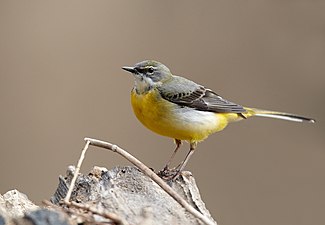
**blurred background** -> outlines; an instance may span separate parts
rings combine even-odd
[[[174,149],[172,140],[155,134],[143,127],[133,114],[130,104],[129,96],[133,83],[133,77],[120,68],[126,65],[131,65],[146,59],[155,59],[167,65],[174,74],[185,76],[214,90],[227,99],[243,105],[295,113],[316,118],[317,124],[304,124],[260,118],[256,118],[230,125],[225,131],[211,136],[200,145],[187,167],[195,176],[203,199],[215,219],[222,225],[282,225],[325,224],[325,135],[325,1],[52,1],[29,1],[1,0],[0,5],[0,163],[0,194],[14,188],[27,194],[30,199],[37,203],[53,194],[58,183],[58,176],[65,173],[67,166],[76,163],[84,144],[83,137],[91,137],[108,141],[119,145],[157,171],[162,168]],[[117,165],[130,165],[123,158],[112,153],[92,148],[88,153],[81,171],[85,173],[95,165],[111,168]],[[189,149],[186,143],[176,159],[175,164],[181,161]]]

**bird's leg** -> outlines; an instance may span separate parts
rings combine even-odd
[[[168,161],[165,166],[163,170],[164,171],[169,170],[169,166],[171,162],[176,154],[182,143],[181,140],[175,139],[174,139],[176,146],[176,147],[173,153]]]
[[[190,149],[186,156],[185,155],[185,159],[175,168],[179,168],[176,170],[178,170],[178,174],[179,173],[183,170],[193,154],[196,147],[197,146],[197,142],[191,142],[190,145]]]
[[[170,170],[168,169],[169,161],[163,171],[158,172],[158,175],[162,178],[166,180],[175,180],[180,174],[185,167],[193,153],[197,145],[197,142],[191,142],[190,145],[190,149],[185,158],[177,167],[172,170]],[[173,157],[177,151],[179,146],[178,146],[175,150],[172,156]]]
[[[173,179],[176,179],[185,167],[193,153],[194,153],[194,151],[197,146],[197,142],[191,142],[190,145],[190,149],[185,158],[184,161],[177,166],[178,170],[177,168],[177,172],[174,176]]]

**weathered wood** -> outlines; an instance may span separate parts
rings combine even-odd
[[[217,222],[213,221],[208,217],[201,213],[180,196],[179,194],[154,172],[148,167],[144,164],[138,159],[120,147],[114,144],[104,141],[96,139],[86,137],[84,139],[86,143],[83,149],[76,168],[75,171],[76,171],[72,179],[66,196],[64,200],[65,204],[71,204],[70,199],[72,191],[75,186],[75,182],[79,174],[82,162],[85,156],[87,150],[90,145],[98,147],[107,150],[111,151],[120,155],[126,159],[158,185],[168,194],[183,207],[186,211],[202,221],[205,225],[215,225]],[[176,177],[172,177],[174,181],[180,174],[178,173]],[[166,174],[165,172],[162,174]]]
[[[99,210],[113,213],[125,220],[130,224],[143,224],[145,220],[147,224],[167,225],[172,224],[204,224],[183,209],[176,201],[165,192],[155,183],[136,168],[137,167],[116,167],[108,171],[106,168],[94,167],[88,175],[79,175],[74,189],[72,193],[71,200],[93,206]],[[202,201],[194,179],[190,172],[185,172],[175,181],[170,181],[169,185],[175,190],[188,202],[196,209],[213,220],[203,201]],[[67,188],[72,178],[74,169],[70,167],[65,178],[61,177],[57,190],[51,200],[54,204],[58,204],[65,196]],[[106,221],[102,218],[98,217],[98,221]]]
[[[25,213],[35,210],[37,210],[39,207],[29,200],[27,196],[17,190],[11,190],[2,195],[0,193],[0,215],[4,218],[20,217],[24,216]]]
[[[68,225],[84,223],[87,224],[98,224],[102,222],[115,225],[148,225],[203,224],[202,221],[196,218],[188,212],[159,186],[135,167],[130,166],[126,167],[116,167],[110,170],[100,167],[94,167],[87,175],[79,174],[71,197],[72,202],[68,204],[62,202],[66,194],[75,170],[71,165],[68,169],[65,177],[60,176],[58,188],[51,199],[52,205],[46,208],[37,206],[30,201],[27,196],[15,190],[7,192],[6,194],[0,196],[0,225],[8,224],[23,225]],[[190,172],[183,172],[181,176],[174,181],[167,183],[191,205],[202,214],[214,221],[201,198],[193,177]]]
[[[4,194],[5,195],[0,195],[0,225],[6,225],[4,224],[13,225],[69,225],[68,218],[64,212],[60,210],[55,211],[41,208],[30,201],[26,195],[16,190],[11,190]]]

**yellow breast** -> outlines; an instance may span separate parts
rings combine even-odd
[[[225,114],[216,114],[218,113],[200,111],[187,107],[183,107],[168,101],[162,98],[156,89],[153,89],[143,94],[138,94],[133,90],[131,93],[131,102],[135,115],[141,122],[145,126],[149,129],[161,135],[170,137],[175,139],[191,141],[201,141],[208,137],[212,133],[219,131],[225,128],[228,123],[228,117],[231,115]]]

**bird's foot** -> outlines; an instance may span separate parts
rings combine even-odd
[[[174,180],[179,176],[180,172],[179,168],[178,166],[174,168],[171,169],[167,166],[165,166],[162,170],[157,173],[158,176],[164,180],[168,181],[173,180]]]

